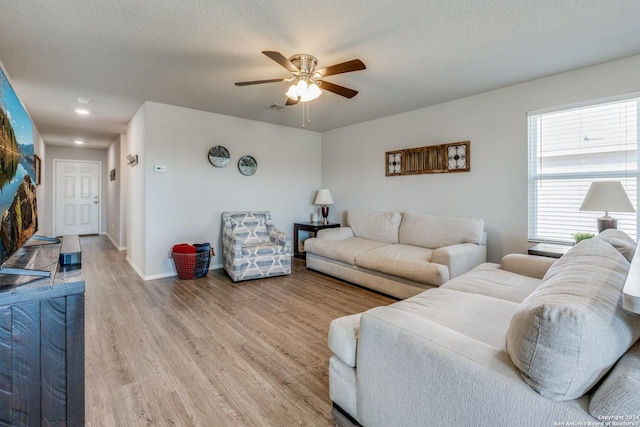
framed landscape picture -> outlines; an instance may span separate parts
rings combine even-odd
[[[38,230],[36,193],[35,183],[40,181],[35,168],[34,137],[32,121],[17,96],[2,69],[0,68],[0,219],[0,236],[2,243],[0,247],[0,264],[2,264]],[[38,170],[40,170],[40,163],[38,158]]]

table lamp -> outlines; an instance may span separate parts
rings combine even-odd
[[[323,224],[328,224],[329,205],[334,204],[334,201],[331,193],[329,189],[320,189],[317,194],[314,203],[316,205],[321,205],[321,211],[323,218]]]
[[[601,181],[592,183],[579,210],[582,211],[604,211],[605,215],[597,219],[598,233],[606,229],[611,228],[617,229],[618,219],[609,216],[609,211],[618,212],[635,212],[635,211],[622,185],[619,181]]]

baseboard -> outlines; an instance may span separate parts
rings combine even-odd
[[[177,272],[173,271],[152,275],[145,275],[132,261],[127,254],[126,259],[129,264],[144,281],[148,281],[158,279],[177,276]],[[220,264],[215,264],[217,265],[210,266],[209,270],[222,269],[224,265]]]
[[[120,251],[126,250],[126,246],[121,246],[108,234],[110,233],[102,233],[106,235],[106,236],[117,250]]]
[[[335,426],[340,427],[363,427],[359,423],[338,405],[332,402],[333,404],[331,412],[334,423]]]
[[[145,278],[144,274],[131,259],[128,255],[125,258],[126,260],[129,264],[134,270],[138,275],[138,276],[144,280],[145,280]]]

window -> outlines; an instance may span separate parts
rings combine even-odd
[[[597,233],[596,218],[603,216],[605,212],[584,212],[578,211],[591,182],[601,180],[616,180],[621,182],[636,212],[632,213],[609,213],[619,220],[618,228],[637,240],[638,234],[637,191],[640,174],[638,158],[640,141],[638,131],[640,119],[639,93],[632,97],[571,108],[528,113],[529,166],[528,183],[529,202],[528,235],[530,241],[572,242],[574,233],[583,232]]]

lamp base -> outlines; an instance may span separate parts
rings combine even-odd
[[[597,224],[598,232],[600,233],[605,230],[610,228],[615,229],[619,228],[618,227],[618,220],[615,218],[608,216],[602,216],[604,217],[597,218]]]
[[[321,207],[321,211],[323,218],[323,224],[328,224],[328,221],[329,207],[325,205]]]

